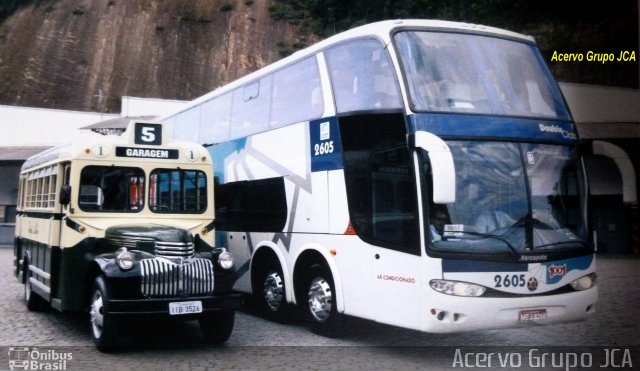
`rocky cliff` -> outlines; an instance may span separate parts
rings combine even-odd
[[[124,95],[189,100],[206,93],[217,87],[281,58],[283,49],[289,45],[306,43],[295,26],[271,18],[269,10],[271,0],[42,0],[19,9],[0,26],[0,104],[5,104],[66,109],[114,112],[120,111],[120,97]]]

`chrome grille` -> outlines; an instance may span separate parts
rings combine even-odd
[[[206,295],[213,293],[214,287],[214,267],[210,260],[196,258],[176,263],[165,259],[145,259],[140,262],[142,275],[141,288],[142,294],[147,297],[191,296]]]
[[[147,237],[137,237],[133,236],[119,237],[114,237],[112,236],[107,238],[110,246],[116,249],[121,247],[125,247],[130,250],[133,250],[137,248],[137,242],[154,242],[154,239]]]
[[[155,251],[157,255],[171,257],[182,257],[184,258],[192,256],[194,253],[194,244],[191,242],[174,242],[156,241],[155,246]]]
[[[193,242],[177,242],[155,241],[153,238],[145,237],[125,236],[127,237],[108,237],[109,245],[115,249],[122,247],[125,247],[130,250],[136,250],[138,242],[147,242],[154,243],[155,255],[172,258],[187,258],[194,255],[195,251]]]

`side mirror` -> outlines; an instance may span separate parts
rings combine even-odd
[[[432,178],[433,202],[437,204],[445,204],[454,203],[456,198],[456,182],[455,169],[452,155],[447,144],[439,137],[431,133],[422,131],[419,131],[410,137],[409,143],[412,148],[420,148],[426,151],[430,159],[432,171]]]
[[[66,206],[70,203],[71,199],[71,185],[66,184],[61,186],[63,187],[61,188],[59,200],[61,205]]]

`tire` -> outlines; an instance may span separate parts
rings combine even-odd
[[[253,299],[257,304],[258,309],[262,315],[271,321],[279,323],[286,323],[291,322],[292,314],[291,306],[286,301],[286,289],[282,270],[277,263],[273,263],[258,275],[258,279],[255,281]]]
[[[39,311],[43,309],[45,302],[38,294],[33,291],[32,286],[30,281],[31,273],[28,265],[27,264],[24,273],[25,277],[24,282],[24,298],[26,306],[29,311]]]
[[[106,284],[105,276],[98,276],[95,281],[90,293],[89,302],[90,325],[91,335],[93,341],[98,350],[105,352],[111,351],[117,344],[117,334],[118,332],[117,319],[108,313],[108,304],[111,299]]]
[[[305,317],[312,332],[322,336],[336,338],[344,335],[344,315],[337,312],[337,302],[335,296],[335,287],[332,276],[328,268],[315,266],[310,270],[306,280],[305,290],[306,300],[300,304],[305,308]]]
[[[223,311],[221,312],[215,312],[200,318],[199,321],[201,331],[206,342],[210,344],[219,345],[227,341],[231,335],[233,330],[235,319],[235,311]]]

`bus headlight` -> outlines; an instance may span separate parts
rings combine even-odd
[[[225,252],[220,253],[218,257],[218,263],[220,267],[226,270],[231,269],[234,265],[234,261],[233,257],[230,253],[225,251]]]
[[[123,270],[130,270],[135,264],[136,259],[134,254],[130,252],[124,247],[119,249],[116,253],[116,261],[119,267]]]
[[[435,290],[439,292],[444,294],[457,296],[476,297],[482,296],[485,292],[486,288],[482,286],[465,282],[442,280],[435,279],[430,281],[430,286]]]
[[[596,273],[592,273],[588,275],[587,275],[575,280],[570,283],[570,284],[574,290],[580,291],[588,289],[596,285],[596,277],[597,279]]]

